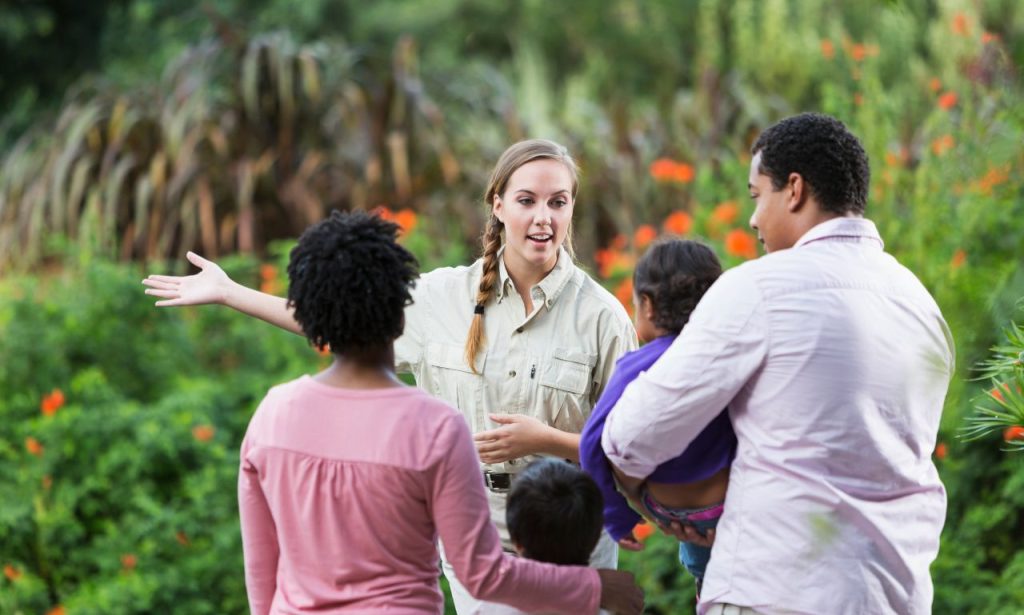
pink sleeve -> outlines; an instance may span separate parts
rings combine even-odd
[[[248,458],[251,446],[248,433],[242,444],[238,486],[238,496],[244,559],[246,589],[251,613],[255,615],[264,615],[270,612],[275,592],[279,551],[276,527],[260,483],[257,469]]]
[[[441,460],[427,471],[434,472],[431,478],[433,515],[447,556],[463,586],[477,599],[505,603],[526,611],[556,612],[575,615],[598,612],[600,596],[600,582],[596,569],[579,566],[559,566],[511,556],[502,551],[498,533],[491,520],[479,464],[468,428],[462,418],[456,415],[451,417],[438,432],[436,450],[446,452]]]

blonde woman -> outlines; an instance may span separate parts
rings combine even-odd
[[[512,145],[501,156],[490,177],[485,197],[490,214],[483,240],[483,256],[469,267],[441,268],[420,276],[413,295],[414,303],[405,309],[405,333],[395,342],[396,370],[413,374],[419,387],[459,408],[473,432],[494,523],[507,550],[513,551],[505,524],[505,498],[515,476],[534,455],[548,455],[578,461],[579,435],[619,356],[637,347],[636,333],[622,305],[572,262],[571,224],[578,184],[578,168],[563,146],[546,140],[529,140]],[[237,285],[215,264],[189,252],[188,259],[202,271],[187,277],[153,275],[144,280],[147,294],[160,298],[156,306],[221,304],[301,335],[287,300]],[[459,614],[488,612],[488,605],[471,598],[444,557],[443,566]],[[618,546],[604,534],[590,560],[593,567],[615,568]]]

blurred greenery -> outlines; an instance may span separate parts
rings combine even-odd
[[[732,266],[758,254],[745,225],[753,208],[745,196],[749,143],[771,121],[806,109],[834,114],[861,137],[872,161],[870,212],[892,252],[921,278],[940,304],[956,338],[959,368],[948,397],[935,457],[949,494],[949,513],[934,571],[936,613],[1015,613],[1024,602],[1024,464],[1020,393],[1020,302],[1024,294],[1024,108],[1020,69],[1024,58],[1024,6],[1012,0],[914,0],[850,3],[821,0],[578,0],[574,2],[275,0],[126,0],[84,3],[52,1],[0,3],[0,256],[0,613],[41,613],[60,604],[70,613],[241,613],[245,607],[234,491],[238,443],[256,402],[270,385],[317,368],[325,361],[298,338],[220,309],[155,310],[137,283],[145,271],[184,272],[186,248],[214,257],[242,281],[281,294],[288,249],[301,230],[333,209],[379,209],[406,228],[403,240],[428,268],[472,260],[487,210],[479,203],[490,167],[507,144],[523,137],[546,136],[567,144],[584,170],[575,220],[578,260],[628,305],[631,264],[653,238],[663,233],[702,237]],[[635,571],[648,592],[649,613],[675,613],[692,609],[694,592],[669,539],[654,535],[643,552],[622,554],[622,566]]]

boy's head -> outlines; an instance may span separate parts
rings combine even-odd
[[[329,217],[307,229],[290,255],[288,304],[295,307],[294,316],[310,343],[322,350],[327,344],[335,354],[358,354],[386,349],[403,332],[405,307],[411,303],[411,290],[418,275],[418,263],[411,253],[396,243],[398,225],[363,212],[342,213],[334,210]]]
[[[603,522],[603,500],[597,485],[591,477],[578,467],[560,459],[544,458],[532,463],[516,477],[509,494],[506,511],[506,520],[512,541],[521,555],[530,559],[564,565],[586,565],[599,539]]]
[[[679,333],[704,294],[722,273],[722,267],[717,257],[710,248],[695,240],[670,239],[655,243],[638,262],[633,274],[634,302],[636,310],[636,327],[638,335],[645,342],[663,335]]]

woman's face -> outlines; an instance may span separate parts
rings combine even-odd
[[[504,225],[506,239],[505,264],[514,278],[539,273],[545,273],[554,267],[561,246],[567,234],[573,211],[573,180],[569,169],[560,161],[549,159],[539,159],[523,165],[512,174],[503,194],[494,196],[493,213]]]

